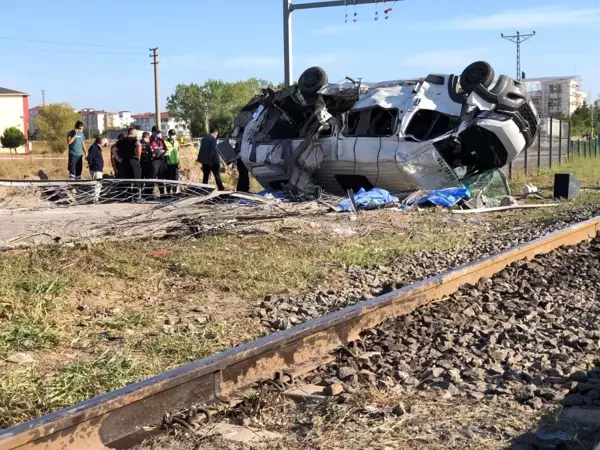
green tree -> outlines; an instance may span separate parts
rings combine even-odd
[[[12,149],[16,152],[18,147],[24,146],[26,142],[26,138],[23,132],[16,127],[10,127],[5,129],[3,134],[0,138],[0,144],[5,148]]]
[[[36,117],[34,121],[36,127],[39,131],[41,140],[46,140],[52,151],[56,153],[64,153],[67,149],[67,133],[72,130],[76,122],[81,119],[79,114],[68,104],[52,104],[44,107]]]
[[[176,119],[184,121],[188,125],[193,136],[197,137],[208,132],[208,128],[215,126],[222,131],[228,131],[233,127],[233,123],[239,109],[246,105],[251,98],[266,87],[276,88],[272,83],[256,78],[251,78],[245,81],[231,82],[225,82],[221,80],[208,80],[202,86],[195,83],[188,84],[178,84],[173,95],[168,98],[167,109]]]

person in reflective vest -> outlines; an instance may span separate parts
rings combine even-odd
[[[166,179],[175,181],[179,179],[179,142],[175,130],[171,129],[168,133],[168,138],[165,142],[166,150],[165,159],[167,168],[166,173]],[[173,193],[174,195],[177,191],[177,186],[173,185],[167,185],[166,188],[167,194]]]

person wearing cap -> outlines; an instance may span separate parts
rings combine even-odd
[[[150,143],[152,151],[154,172],[154,179],[166,179],[166,170],[167,170],[165,158],[166,150],[165,142],[162,138],[162,134],[160,130],[157,126],[152,126],[152,133],[150,139]],[[164,185],[159,185],[159,190],[161,194],[164,194]]]
[[[220,158],[217,147],[217,137],[219,133],[218,129],[212,127],[210,134],[207,135],[202,139],[200,149],[197,160],[202,165],[203,177],[203,183],[208,184],[211,172],[213,175],[219,191],[224,191],[225,189],[220,177]]]
[[[166,152],[165,156],[166,164],[166,179],[175,181],[179,179],[179,144],[175,130],[171,129],[168,133],[168,137],[165,143]],[[177,186],[173,185],[166,185],[166,190],[167,194],[173,193],[174,195],[177,191]]]

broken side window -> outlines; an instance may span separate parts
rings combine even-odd
[[[441,136],[457,128],[460,123],[460,118],[432,110],[423,109],[416,112],[406,130],[406,134],[411,136],[420,141],[424,141]]]
[[[356,137],[383,137],[393,135],[396,130],[398,115],[398,109],[386,109],[379,106],[375,106],[370,108],[352,111],[348,112],[344,135]]]

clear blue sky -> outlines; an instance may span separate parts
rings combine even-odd
[[[30,92],[32,104],[42,103],[40,89],[45,88],[47,102],[68,102],[77,108],[87,107],[110,110],[149,111],[153,109],[153,77],[147,48],[159,46],[162,61],[160,66],[162,106],[177,83],[202,82],[209,78],[219,78],[230,81],[255,76],[278,82],[283,79],[282,48],[282,0],[104,0],[100,2],[76,2],[61,0],[21,0],[3,4],[0,37],[0,86]],[[471,61],[484,59],[493,64],[497,73],[515,74],[515,45],[500,39],[500,33],[537,31],[537,36],[523,45],[523,68],[529,77],[580,74],[584,80],[584,89],[595,97],[600,91],[600,6],[597,0],[506,0],[501,2],[456,0],[399,0],[385,21],[383,0],[378,8],[380,20],[374,21],[375,5],[357,6],[358,22],[352,22],[354,8],[349,5],[346,24],[344,7],[294,12],[294,77],[310,65],[320,65],[328,71],[333,82],[348,76],[376,80],[423,76],[431,72],[459,73]],[[79,44],[64,45],[7,39],[14,38]]]

